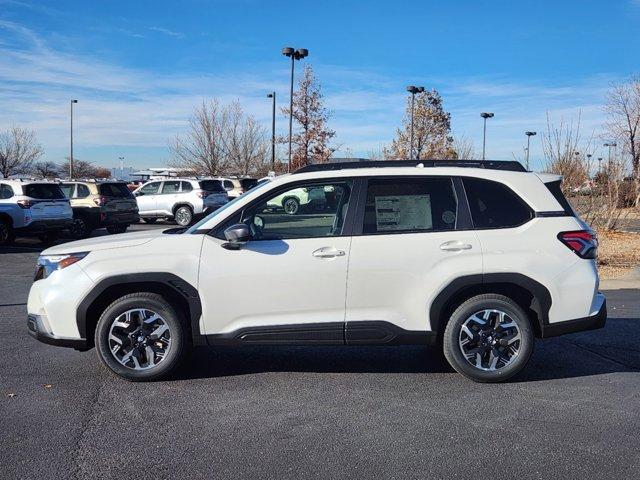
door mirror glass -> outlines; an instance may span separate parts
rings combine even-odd
[[[239,250],[243,244],[250,240],[251,236],[250,230],[249,226],[243,223],[238,223],[240,224],[235,224],[229,227],[224,231],[224,235],[228,243],[223,244],[223,248]]]

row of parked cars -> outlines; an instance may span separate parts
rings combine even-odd
[[[174,220],[179,226],[188,226],[194,219],[218,208],[256,185],[259,180],[244,178],[240,179],[218,178],[199,179],[195,178],[173,178],[162,180],[153,180],[134,188],[124,182],[109,180],[75,180],[58,182],[37,180],[0,179],[0,245],[11,244],[17,235],[36,236],[45,243],[53,242],[65,229],[75,238],[87,238],[95,229],[104,228],[111,234],[124,233],[131,224],[139,222],[153,223],[159,219]]]

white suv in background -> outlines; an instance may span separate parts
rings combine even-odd
[[[174,219],[177,224],[184,227],[190,225],[195,217],[212,211],[227,203],[229,199],[226,191],[219,180],[213,179],[192,179],[174,178],[176,179],[158,180],[147,182],[133,192],[137,202],[140,217],[147,223],[153,223],[159,218]]]
[[[17,235],[36,235],[43,241],[48,242],[54,240],[60,231],[71,226],[73,221],[73,214],[69,199],[67,199],[57,183],[42,181],[16,180],[0,179],[0,245],[5,245],[11,243]]]
[[[217,210],[189,229],[132,233],[64,244],[42,252],[28,302],[28,332],[43,342],[85,350],[96,346],[99,358],[112,372],[134,381],[157,379],[172,373],[191,345],[363,345],[440,344],[452,368],[475,381],[490,382],[506,380],[526,367],[536,339],[605,326],[606,300],[600,292],[596,264],[597,238],[575,214],[560,191],[560,177],[528,172],[517,162],[450,161],[410,161],[313,165],[259,186]],[[301,189],[322,189],[328,202],[321,212],[284,215],[270,207],[274,200]]]

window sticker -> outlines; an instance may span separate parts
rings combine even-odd
[[[381,196],[375,196],[376,222],[378,231],[415,230],[428,230],[433,228],[430,195],[426,194],[423,195]]]

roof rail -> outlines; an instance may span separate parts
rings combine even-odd
[[[423,167],[427,168],[438,167],[455,167],[478,168],[523,172],[527,171],[522,164],[516,161],[470,160],[390,160],[386,161],[372,161],[344,162],[312,164],[303,167],[293,172],[294,174],[310,172],[331,171],[349,169],[372,168],[415,167]]]

